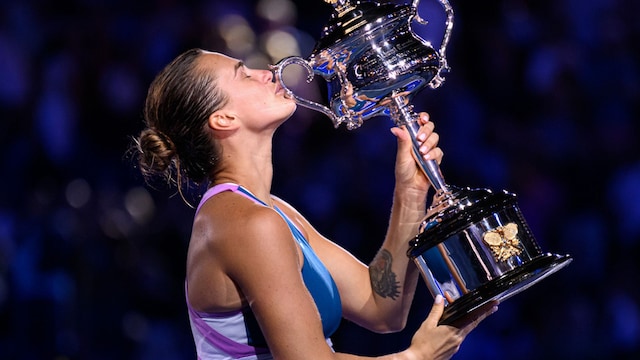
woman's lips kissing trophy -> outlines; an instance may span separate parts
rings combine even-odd
[[[335,8],[309,58],[293,57],[284,58],[272,67],[280,84],[298,104],[321,112],[331,118],[336,128],[344,122],[349,130],[359,128],[366,119],[386,114],[399,126],[406,126],[411,135],[414,151],[418,154],[417,133],[420,127],[410,102],[411,98],[426,86],[433,89],[440,86],[448,69],[445,53],[453,25],[453,10],[448,0],[439,0],[447,16],[444,37],[438,51],[411,29],[411,24],[427,25],[417,13],[419,0],[414,0],[410,6],[370,1],[324,0]],[[434,297],[440,293],[446,300],[446,307],[440,323],[453,325],[470,320],[474,311],[496,301],[502,301],[524,290],[573,261],[571,256],[542,252],[518,207],[515,195],[506,191],[496,192],[486,189],[456,187],[446,184],[437,162],[416,156],[416,160],[435,189],[434,201],[427,216],[421,223],[418,234],[409,243],[408,255],[418,267],[429,290]],[[290,64],[302,65],[308,72],[308,83],[317,75],[327,81],[329,107],[295,95],[282,81],[282,70]]]

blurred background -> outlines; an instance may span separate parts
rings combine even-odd
[[[0,261],[0,359],[195,359],[184,299],[185,258],[193,212],[171,188],[148,188],[126,155],[131,137],[142,129],[141,112],[148,85],[159,70],[180,53],[195,46],[245,59],[251,67],[263,67],[289,55],[308,56],[332,10],[322,0],[188,1],[166,0],[5,0],[0,3]],[[639,261],[640,221],[640,21],[640,2],[629,0],[451,0],[457,16],[447,58],[452,70],[442,88],[420,92],[413,101],[417,109],[430,112],[445,152],[442,169],[449,184],[509,190],[519,195],[519,204],[544,251],[573,255],[573,264],[502,304],[500,310],[469,335],[455,359],[633,359],[640,355]],[[335,129],[325,116],[301,108],[277,133],[274,146],[275,177],[272,191],[298,207],[320,231],[369,263],[385,234],[392,194],[395,139],[389,132],[391,121],[383,117],[370,120],[357,130]],[[432,299],[421,281],[405,332],[377,336],[345,321],[333,340],[337,350],[376,356],[404,349],[431,307]],[[438,47],[442,36],[445,16],[437,0],[422,0],[419,11],[431,23],[415,30]],[[319,80],[301,87],[300,93],[318,100],[324,95]]]

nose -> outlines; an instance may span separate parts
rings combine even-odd
[[[275,68],[270,67],[269,70],[271,77],[271,82],[276,83],[276,79],[277,77],[276,73]]]
[[[275,69],[269,68],[268,70],[264,70],[265,74],[265,78],[269,80],[270,82],[275,83],[276,81],[276,76]]]
[[[260,77],[263,81],[267,82],[271,82],[275,83],[276,79],[275,71],[272,69],[268,69],[270,70],[259,70],[260,72]]]

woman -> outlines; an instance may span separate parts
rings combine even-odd
[[[391,130],[399,141],[395,172],[396,184],[389,228],[381,248],[369,267],[364,265],[343,249],[322,236],[293,207],[270,193],[272,177],[272,137],[275,131],[297,109],[294,101],[287,97],[270,71],[249,69],[240,61],[220,54],[194,49],[179,56],[162,71],[150,86],[145,109],[146,126],[136,141],[141,171],[148,177],[160,175],[177,182],[179,188],[186,181],[210,184],[196,211],[187,257],[186,296],[196,349],[200,359],[357,359],[363,357],[333,352],[329,338],[343,317],[373,331],[382,333],[400,331],[405,325],[419,274],[406,255],[407,241],[417,233],[417,225],[425,215],[428,182],[415,164],[408,133],[399,127]],[[394,359],[444,359],[453,355],[466,335],[485,315],[464,328],[436,325],[444,307],[442,298],[438,296],[429,316],[414,336],[407,350],[381,358]],[[420,117],[421,156],[441,161],[442,151],[436,147],[438,137],[424,112]]]

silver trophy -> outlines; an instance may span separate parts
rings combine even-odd
[[[438,0],[446,13],[446,24],[439,51],[412,30],[411,25],[427,25],[417,12],[419,0],[403,5],[370,1],[324,0],[334,6],[330,19],[310,56],[306,59],[299,57],[288,57],[271,66],[282,86],[299,105],[322,112],[330,118],[336,127],[344,123],[349,130],[358,128],[368,119],[383,115],[390,117],[397,126],[405,126],[411,135],[414,151],[418,154],[418,117],[410,103],[413,96],[426,87],[434,89],[442,85],[445,75],[449,70],[445,54],[453,26],[453,10],[447,0]],[[472,317],[473,312],[495,301],[502,301],[524,290],[572,262],[571,256],[545,253],[539,247],[517,204],[516,196],[506,191],[494,192],[488,189],[463,188],[447,185],[436,161],[415,156],[417,162],[435,189],[434,201],[416,236],[409,243],[408,256],[416,263],[429,290],[434,297],[439,294],[445,297],[447,306],[440,322],[446,324],[463,323]],[[293,64],[304,67],[308,73],[307,81],[311,82],[316,76],[321,76],[327,83],[329,106],[324,105],[296,96],[282,80],[282,69]]]

